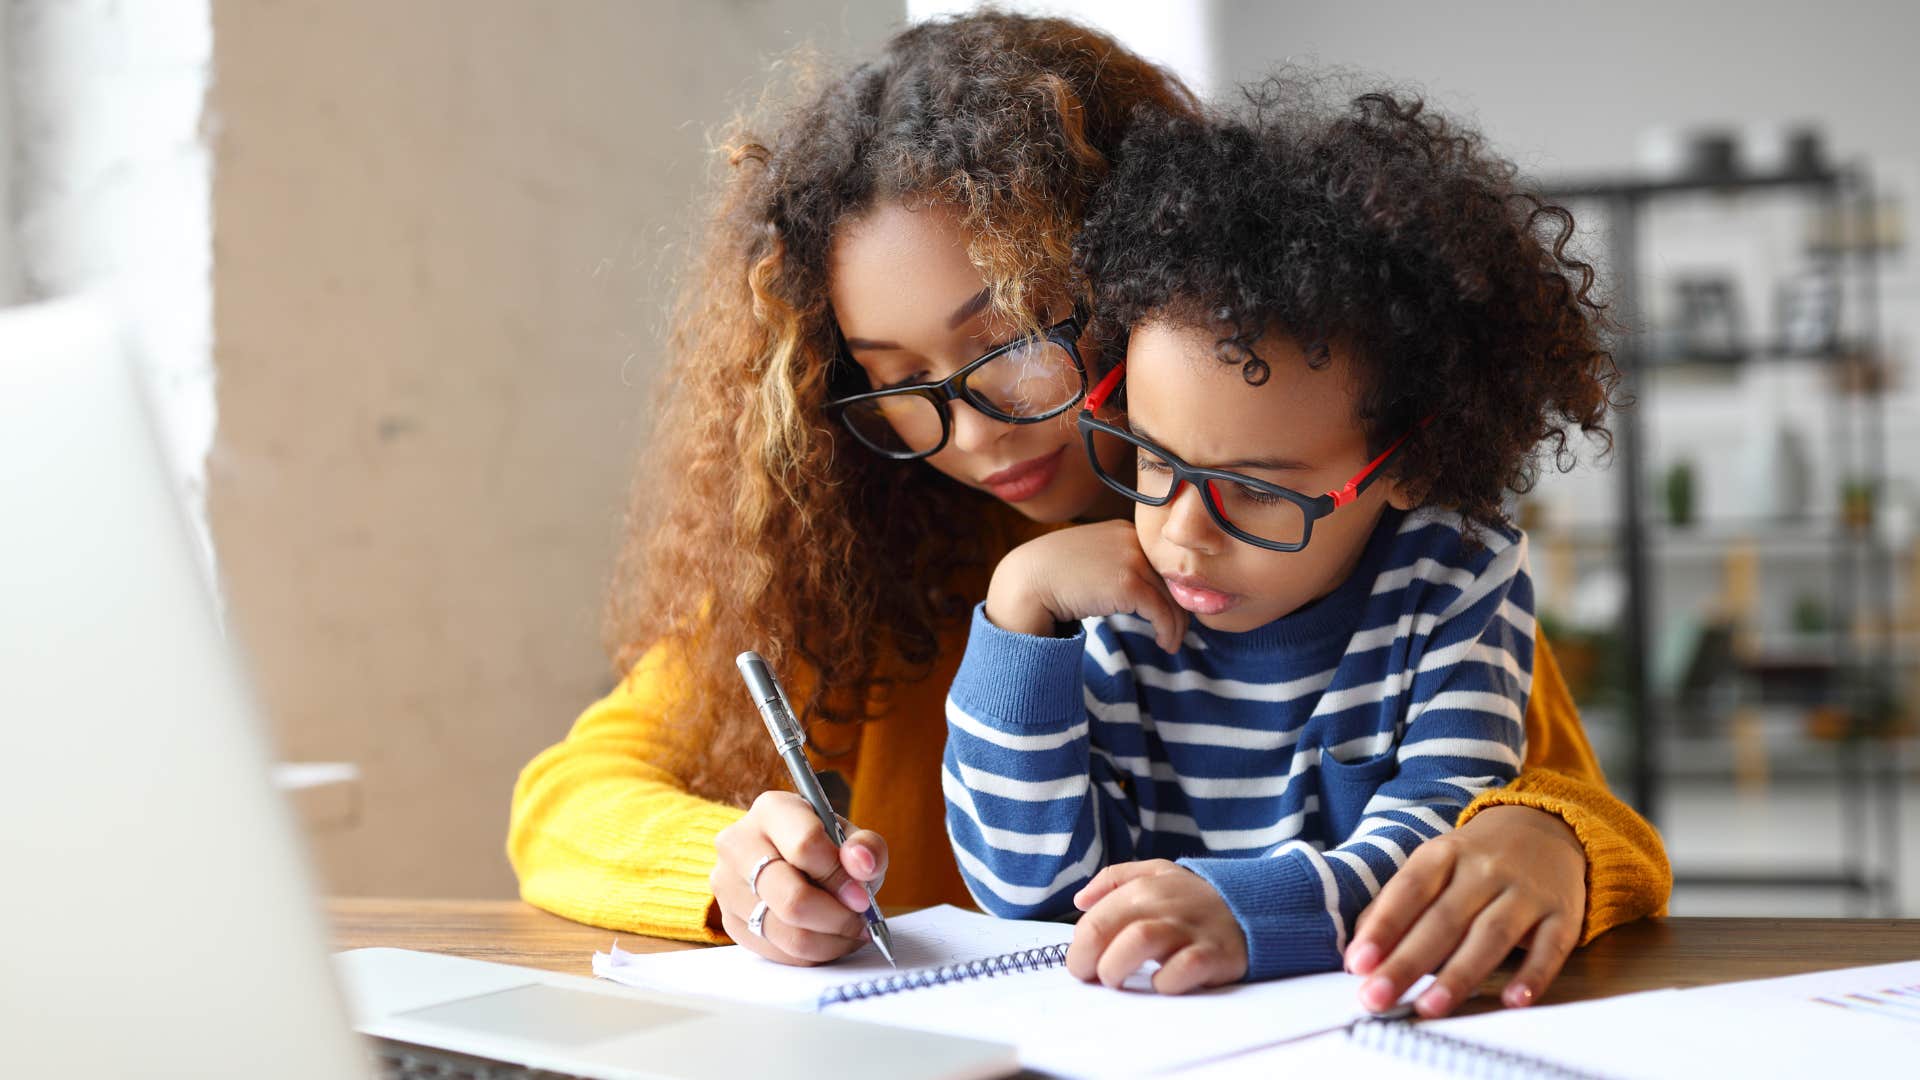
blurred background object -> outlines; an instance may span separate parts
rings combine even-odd
[[[717,126],[793,73],[799,46],[831,65],[862,57],[904,22],[975,6],[925,0],[469,1],[0,0],[0,304],[87,289],[116,297],[166,417],[174,469],[199,521],[231,623],[243,634],[334,893],[499,897],[514,887],[501,850],[515,772],[611,682],[597,626],[634,455],[644,432],[668,298],[698,224]],[[1366,5],[1078,0],[1008,5],[1092,21],[1216,96],[1288,59],[1376,73],[1472,120],[1533,182],[1566,198],[1626,332],[1617,344],[1639,407],[1620,416],[1616,452],[1581,446],[1575,472],[1548,471],[1514,509],[1531,534],[1542,616],[1617,790],[1653,816],[1670,842],[1678,913],[1920,913],[1915,733],[1920,712],[1919,382],[1912,376],[1920,306],[1906,212],[1920,190],[1920,129],[1907,114],[1919,88],[1920,7],[1867,0],[1828,5],[1623,2],[1592,10],[1495,0],[1462,10],[1395,0]]]

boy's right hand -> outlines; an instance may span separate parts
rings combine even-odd
[[[1168,653],[1178,650],[1188,625],[1189,613],[1174,602],[1163,580],[1146,559],[1131,521],[1117,520],[1059,530],[1022,545],[1005,556],[995,570],[986,601],[986,616],[996,626],[1007,631],[1043,636],[1053,635],[1056,624],[1118,613],[1137,613],[1154,627],[1157,644]]]
[[[845,844],[836,849],[810,804],[793,792],[769,791],[758,796],[746,815],[716,836],[717,861],[709,880],[725,932],[737,943],[780,963],[811,966],[832,961],[861,947],[868,940],[860,912],[868,905],[862,882],[870,882],[877,891],[884,879],[888,859],[886,843],[875,831],[850,831]],[[747,921],[761,899],[770,905],[758,936],[749,930]],[[747,878],[763,857],[776,856],[759,870],[756,895]]]

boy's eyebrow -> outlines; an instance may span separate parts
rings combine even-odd
[[[991,299],[991,286],[984,288],[964,302],[948,317],[946,324],[948,329],[956,329],[985,309]],[[849,350],[875,351],[898,350],[902,348],[898,343],[853,337],[848,337],[843,340]]]
[[[1277,471],[1303,471],[1310,468],[1306,464],[1293,459],[1274,456],[1256,458],[1245,458],[1210,464],[1204,467],[1223,469],[1241,469],[1250,468]],[[1145,430],[1136,422],[1128,420],[1128,428],[1133,434],[1158,446],[1164,444]]]

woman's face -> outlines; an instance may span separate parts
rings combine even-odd
[[[830,301],[851,356],[865,371],[873,388],[936,382],[1017,335],[1017,329],[988,311],[988,286],[966,255],[967,235],[954,212],[942,206],[914,209],[889,201],[839,229],[829,254]],[[953,426],[947,444],[925,461],[948,476],[1007,502],[1034,521],[1062,522],[1086,515],[1107,491],[1091,469],[1073,422],[1077,408],[1040,423],[1017,425],[991,419],[959,399],[949,403]],[[1065,297],[1055,297],[1050,308],[1036,313],[1040,325],[1050,325],[1072,313]]]

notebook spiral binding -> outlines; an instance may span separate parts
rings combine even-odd
[[[1069,945],[1062,943],[965,962],[914,970],[885,977],[843,984],[823,991],[817,1004],[821,1007],[962,981],[1056,967],[1064,964]]]
[[[1483,1077],[1553,1078],[1557,1080],[1607,1080],[1602,1076],[1536,1057],[1426,1029],[1402,1019],[1363,1019],[1347,1027],[1347,1037],[1358,1045],[1441,1071]]]

